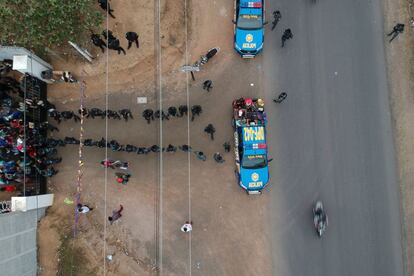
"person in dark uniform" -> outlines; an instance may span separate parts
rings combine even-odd
[[[215,129],[214,127],[211,123],[207,125],[204,130],[206,133],[210,134],[211,140],[214,140],[214,134],[216,130]]]
[[[195,154],[199,160],[206,161],[207,158],[202,151],[194,151]]]
[[[98,3],[103,10],[108,12],[108,13],[111,17],[115,19],[115,16],[111,13],[115,10],[111,9],[109,2],[107,1],[109,0],[98,0]]]
[[[146,121],[147,119],[147,123],[150,124],[150,121],[153,120],[154,120],[154,113],[152,109],[145,109],[142,114],[142,116],[143,116]]]
[[[130,49],[130,48],[135,41],[135,43],[137,48],[139,48],[138,34],[135,32],[127,32],[126,34],[126,38],[128,41],[128,48],[126,49]]]
[[[290,30],[289,28],[285,30],[282,36],[282,47],[284,47],[286,40],[293,38],[293,33],[292,35],[291,28]]]
[[[392,36],[390,40],[388,41],[391,42],[399,35],[399,34],[404,32],[404,26],[406,25],[399,23],[397,24],[393,27],[393,31],[386,35],[388,36]]]
[[[209,92],[212,87],[212,82],[211,80],[207,80],[205,81],[204,81],[203,85],[203,89],[208,91],[206,92]]]
[[[98,47],[102,50],[102,53],[104,53],[105,49],[103,49],[107,47],[106,43],[102,40],[98,34],[93,34],[92,32],[91,36],[91,40],[94,45]]]
[[[279,94],[277,99],[273,99],[274,102],[277,103],[282,103],[287,97],[287,93],[283,92]]]
[[[127,144],[125,148],[125,151],[128,152],[137,152],[138,148],[137,147],[133,145]]]
[[[280,20],[282,16],[281,15],[280,11],[278,10],[277,10],[273,12],[273,18],[271,31],[272,29],[272,32]]]
[[[126,56],[126,53],[124,49],[120,46],[120,42],[119,39],[115,39],[113,40],[108,40],[108,49],[110,49],[118,51],[118,55],[119,54],[121,53],[121,50]]]
[[[173,107],[169,107],[168,110],[168,114],[173,117],[177,116],[177,112],[178,112],[176,107],[172,106]]]
[[[179,113],[179,117],[183,117],[183,116],[188,114],[188,109],[187,105],[180,105],[178,109]]]
[[[158,145],[154,145],[150,147],[150,150],[155,153],[158,152],[160,152],[160,147]]]
[[[123,110],[119,110],[119,114],[123,117],[125,121],[128,121],[128,117],[129,118],[133,119],[132,113],[131,113],[130,109],[121,109]]]
[[[191,112],[192,114],[191,121],[194,121],[195,117],[195,116],[199,116],[202,112],[202,107],[199,105],[194,105],[193,107],[192,105]]]
[[[108,42],[110,41],[118,39],[114,36],[112,31],[110,30],[106,30],[106,29],[102,31],[102,35]]]
[[[191,152],[192,150],[193,149],[189,146],[185,144],[181,146],[179,146],[179,149],[185,152]]]
[[[219,152],[215,152],[217,153],[214,153],[213,157],[216,162],[219,163],[223,163],[225,161]]]
[[[166,152],[176,152],[177,149],[178,148],[172,145],[170,143],[166,149]]]

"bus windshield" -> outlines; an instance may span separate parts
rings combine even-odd
[[[265,155],[246,155],[248,156],[244,156],[242,162],[242,167],[246,169],[257,169],[266,167],[267,163]]]

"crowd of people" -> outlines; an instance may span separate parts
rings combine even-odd
[[[32,116],[35,110],[46,113],[46,110],[52,106],[51,104],[35,97],[24,99],[24,93],[20,88],[19,82],[9,77],[4,77],[0,79],[0,178],[0,185],[11,185],[18,186],[22,184],[34,183],[39,182],[41,177],[52,177],[58,172],[52,165],[61,162],[61,158],[57,156],[57,152],[56,147],[51,145],[47,142],[46,135],[47,131],[50,127],[47,122],[40,122]]]

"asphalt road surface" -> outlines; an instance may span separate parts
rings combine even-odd
[[[275,160],[271,164],[272,184],[267,191],[272,197],[270,209],[273,270],[272,275],[294,276],[311,275],[321,276],[356,275],[390,276],[403,275],[398,188],[388,96],[384,50],[384,36],[381,5],[380,1],[357,0],[339,1],[318,0],[315,5],[309,0],[269,0],[267,4],[267,14],[270,20],[272,10],[279,9],[283,19],[272,33],[269,25],[266,33],[265,46],[261,65],[264,72],[264,86],[269,113],[268,137],[270,150]],[[329,228],[320,240],[314,231],[312,219],[312,206],[318,198],[324,202],[329,218]],[[282,50],[280,46],[283,29],[290,27],[294,36]],[[271,103],[271,98],[282,91],[288,94],[287,100],[280,105]]]

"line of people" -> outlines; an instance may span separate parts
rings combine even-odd
[[[126,51],[122,48],[120,44],[120,40],[115,36],[114,35],[112,31],[108,30],[104,30],[101,34],[92,33],[91,33],[90,37],[91,41],[95,46],[100,48],[103,54],[105,52],[105,48],[106,48],[117,51],[119,55],[122,51],[126,56]],[[139,47],[139,35],[135,32],[130,31],[125,34],[125,39],[126,37],[128,44],[128,48],[126,49],[131,49],[132,44],[135,44],[138,49]],[[102,34],[102,36],[104,39],[100,38]],[[104,41],[106,40],[107,42]]]
[[[134,118],[130,110],[131,109],[122,109],[118,111],[110,110],[111,109],[106,110],[102,110],[98,108],[86,109],[88,108],[78,109],[78,114],[83,116],[87,118],[91,117],[93,119],[96,117],[101,117],[102,119],[106,118],[110,118],[121,120],[122,118],[126,121]],[[80,121],[80,117],[72,111],[62,111],[60,112],[53,108],[48,110],[48,117],[55,119],[59,125],[63,119],[65,121],[73,119],[76,122]]]
[[[153,120],[161,118],[163,120],[169,120],[171,116],[172,117],[182,117],[188,115],[188,106],[186,105],[180,105],[178,108],[174,106],[168,107],[168,108],[165,112],[162,110],[156,110],[154,113],[154,110],[150,109],[145,109],[142,113],[142,117],[146,120],[149,125],[152,119]],[[196,116],[200,116],[202,112],[202,107],[199,105],[194,105],[190,107],[191,117],[191,121],[195,121],[194,120]]]

